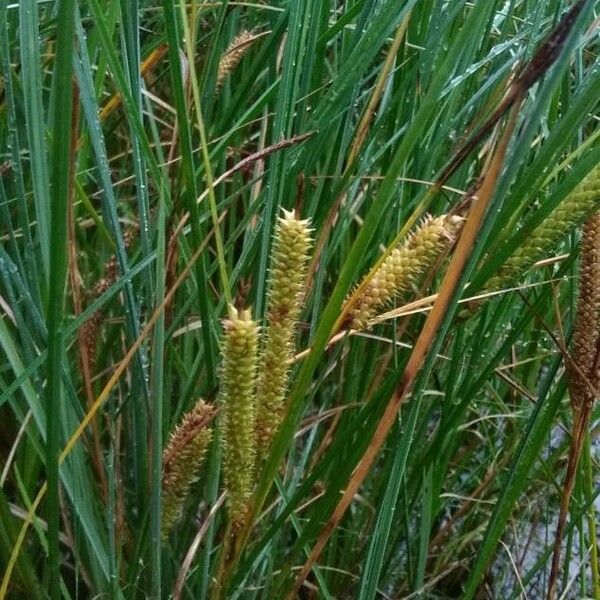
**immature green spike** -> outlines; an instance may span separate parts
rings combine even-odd
[[[212,429],[208,426],[214,417],[216,411],[214,407],[199,400],[192,410],[185,414],[180,423],[172,432],[168,443],[163,452],[162,503],[162,534],[165,539],[181,515],[192,484],[197,479],[197,475],[202,463],[212,435]]]
[[[262,344],[261,363],[257,389],[258,410],[257,417],[257,438],[259,450],[264,450],[268,447],[282,420],[284,409],[284,399],[289,377],[290,365],[294,352],[294,332],[299,317],[311,242],[311,233],[308,220],[300,220],[291,212],[284,211],[284,216],[279,218],[275,231],[272,250],[270,282],[267,309],[267,326]]]
[[[597,360],[600,349],[600,212],[596,212],[585,223],[582,234],[579,285],[579,296],[573,334],[571,358],[577,370],[568,362],[569,384],[572,408],[576,413],[584,408],[593,404],[600,380],[600,365]]]
[[[528,269],[532,267],[534,263],[546,257],[556,246],[563,239],[568,235],[592,213],[600,208],[600,163],[588,173],[588,174],[554,210],[543,223],[538,226],[522,245],[518,247],[487,285],[485,289],[489,291],[514,286]]]
[[[228,503],[230,518],[234,524],[241,524],[246,516],[253,489],[256,451],[255,427],[256,423],[255,393],[257,365],[258,327],[251,317],[250,310],[238,312],[234,307],[229,306],[229,317],[224,323],[224,336],[222,344],[222,359],[219,403],[222,409],[222,421],[221,434],[224,453],[223,460],[224,481],[228,494]]]
[[[463,222],[463,218],[444,215],[437,217],[427,216],[407,240],[392,250],[373,275],[361,296],[352,308],[350,315],[350,327],[358,330],[366,328],[369,320],[375,316],[379,310],[389,304],[401,294],[410,290],[420,276],[430,268],[438,257],[453,243]]]

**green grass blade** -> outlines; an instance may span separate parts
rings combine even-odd
[[[64,402],[62,388],[62,371],[64,367],[64,345],[63,328],[68,257],[67,252],[67,213],[72,194],[72,183],[74,172],[71,131],[72,127],[72,101],[71,84],[73,55],[72,51],[74,34],[74,0],[61,0],[58,5],[57,20],[62,24],[58,31],[53,86],[55,102],[51,128],[52,136],[52,175],[51,202],[45,210],[38,212],[38,221],[50,215],[50,232],[47,252],[50,257],[48,319],[48,346],[46,403],[47,419],[46,450],[46,467],[48,486],[47,502],[49,593],[51,599],[56,600],[61,597],[60,584],[60,573],[61,557],[59,543],[60,506],[59,501],[59,465],[58,461],[61,439],[60,404]],[[59,93],[64,97],[59,102],[57,97]]]

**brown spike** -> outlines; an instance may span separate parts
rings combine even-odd
[[[566,14],[561,20],[547,39],[543,42],[527,65],[523,69],[517,81],[517,85],[521,85],[522,89],[527,89],[533,85],[551,66],[557,59],[577,18],[585,5],[586,0],[579,0]]]

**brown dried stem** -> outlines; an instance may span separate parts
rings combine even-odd
[[[577,469],[589,423],[590,416],[600,382],[600,372],[598,368],[600,349],[600,211],[588,218],[583,230],[581,246],[580,281],[579,298],[573,336],[571,358],[566,364],[573,420],[573,424],[568,464],[555,537],[551,570],[549,579],[547,599],[552,600],[555,596],[560,566],[560,551],[571,498],[575,482]]]

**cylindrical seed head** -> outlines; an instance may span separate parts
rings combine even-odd
[[[258,412],[257,417],[257,439],[259,449],[264,450],[268,447],[282,420],[284,409],[284,399],[289,377],[290,363],[293,357],[295,328],[299,317],[311,243],[311,233],[308,220],[299,220],[293,212],[283,211],[283,217],[279,218],[275,229],[271,259],[271,268],[269,290],[267,305],[267,325],[262,345],[260,370],[257,389]]]
[[[600,365],[598,359],[600,348],[600,212],[596,212],[587,221],[583,229],[581,245],[579,296],[572,340],[572,350],[571,357],[573,364],[568,364],[569,384],[572,408],[578,413],[585,406],[592,406],[600,383]]]
[[[220,59],[218,67],[216,85],[218,91],[220,89],[227,78],[235,69],[251,46],[256,38],[249,30],[243,30],[234,38]]]
[[[355,329],[363,329],[367,327],[368,321],[376,315],[378,310],[389,304],[400,295],[409,291],[421,275],[431,267],[435,261],[455,240],[463,221],[460,217],[444,215],[439,217],[427,216],[407,240],[392,250],[371,278],[360,298],[355,302],[350,314],[350,326]]]
[[[508,259],[486,286],[486,291],[491,291],[515,285],[527,270],[532,267],[534,263],[542,259],[591,214],[600,208],[600,164],[598,164],[562,201],[543,223],[538,226],[526,240]]]
[[[192,410],[185,414],[180,423],[173,431],[163,453],[162,500],[162,533],[165,539],[181,515],[192,484],[196,479],[211,439],[212,429],[209,425],[214,417],[216,411],[214,407],[199,400]]]
[[[229,306],[229,317],[224,323],[224,333],[222,345],[222,359],[219,403],[222,411],[222,421],[221,434],[224,453],[223,466],[225,485],[228,492],[228,504],[230,516],[233,523],[242,523],[246,515],[253,490],[256,447],[255,431],[256,419],[255,394],[258,338],[258,327],[251,317],[250,310],[238,312],[235,307]]]

